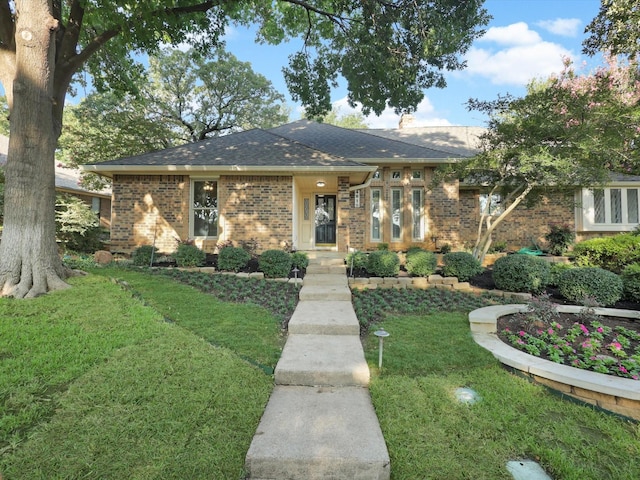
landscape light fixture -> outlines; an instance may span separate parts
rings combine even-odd
[[[381,329],[374,332],[374,335],[379,338],[379,367],[380,371],[382,370],[383,348],[383,346],[384,338],[388,337],[390,334],[383,329]]]

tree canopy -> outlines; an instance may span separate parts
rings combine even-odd
[[[501,97],[493,101],[469,100],[469,108],[489,113],[488,131],[481,137],[480,154],[456,165],[447,173],[487,191],[490,198],[497,193],[502,196],[502,212],[498,215],[490,215],[491,202],[487,202],[480,221],[474,255],[481,259],[486,253],[491,243],[491,233],[522,202],[534,203],[551,189],[572,194],[576,187],[591,186],[606,183],[611,172],[639,173],[640,157],[640,76],[636,63],[619,64],[611,57],[608,65],[589,74],[579,75],[568,61],[562,73],[543,81],[531,82],[524,98]]]
[[[585,32],[591,34],[583,43],[583,51],[590,55],[594,55],[600,51],[605,51],[615,55],[623,55],[630,59],[638,58],[640,54],[640,4],[635,0],[602,0],[599,13],[587,27]]]

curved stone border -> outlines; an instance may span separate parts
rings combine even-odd
[[[512,304],[484,307],[470,312],[469,319],[472,335],[476,343],[490,351],[502,363],[525,374],[535,381],[581,401],[636,420],[640,420],[640,381],[579,369],[538,358],[510,346],[499,339],[497,335],[497,318],[526,310],[527,306],[522,304]],[[596,313],[603,315],[640,319],[640,312],[605,308],[597,308]],[[574,306],[558,306],[558,312],[578,313],[582,307]]]

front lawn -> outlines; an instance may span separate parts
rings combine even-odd
[[[272,370],[284,341],[281,328],[292,308],[290,293],[281,285],[274,293],[247,279],[232,293],[215,282],[201,275],[179,275],[199,289],[177,282],[177,278],[112,268],[96,270],[94,275],[71,279],[75,288],[27,301],[0,299],[0,468],[5,480],[64,479],[242,479],[244,459],[273,386]],[[366,355],[372,371],[371,394],[391,456],[392,479],[508,479],[505,461],[524,457],[537,459],[555,479],[640,479],[640,426],[560,398],[501,369],[492,356],[470,339],[466,310],[490,299],[438,296],[418,299],[417,295],[411,302],[394,301],[378,293],[362,299],[367,311],[383,312],[371,330],[382,326],[392,334],[385,341],[383,372],[378,372],[378,340],[370,334],[364,338]],[[474,388],[483,398],[477,405],[463,405],[454,400],[453,391],[461,386]],[[214,295],[201,292],[200,288],[226,298],[249,301],[249,305],[222,301]],[[411,305],[412,313],[402,312],[402,304]]]

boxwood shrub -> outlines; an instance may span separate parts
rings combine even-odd
[[[368,261],[368,255],[364,252],[356,250],[357,251],[350,252],[346,255],[345,259],[347,268],[350,269],[352,268],[356,270],[361,269],[366,269]]]
[[[411,249],[407,251],[405,266],[408,273],[415,276],[425,277],[435,273],[437,265],[437,258],[433,252],[420,249]]]
[[[467,252],[451,252],[443,255],[443,263],[442,272],[445,277],[457,277],[460,282],[465,282],[474,276],[483,272],[483,268],[479,260],[477,259],[471,254]]]
[[[623,283],[623,292],[626,299],[636,302],[640,302],[640,263],[634,263],[625,267],[622,272],[621,276]]]
[[[157,252],[156,247],[149,245],[144,245],[135,249],[132,254],[131,259],[134,265],[139,266],[150,266],[153,257]]]
[[[550,266],[548,262],[538,257],[525,254],[513,254],[500,258],[494,263],[492,275],[497,288],[512,292],[518,292],[539,293],[545,289],[549,282],[550,278]]]
[[[623,292],[623,282],[620,276],[607,270],[597,267],[579,267],[566,270],[560,274],[558,282],[558,288],[561,295],[567,299],[577,303],[584,303],[584,299],[593,299],[601,305],[607,306],[615,304],[622,296]]]
[[[195,267],[203,265],[206,259],[206,253],[195,245],[188,243],[180,243],[175,251],[172,255],[175,259],[178,267]]]
[[[309,260],[308,255],[304,252],[300,252],[296,251],[291,254],[292,266],[302,270],[307,268],[309,264]]]
[[[593,266],[603,268],[618,273],[622,271],[626,265],[633,263],[640,263],[640,236],[628,233],[607,237],[601,237],[595,238],[581,242],[575,245],[573,250],[576,263],[581,266]]]
[[[387,250],[379,250],[372,252],[368,255],[367,270],[370,275],[381,277],[388,277],[395,276],[399,273],[400,261],[399,256],[394,252]]]
[[[260,271],[262,271],[267,278],[279,278],[288,277],[288,276],[292,269],[292,261],[291,254],[281,250],[274,250],[267,250],[260,255],[258,261]]]
[[[571,263],[553,263],[550,268],[550,278],[549,285],[557,287],[560,275],[565,271],[569,269],[575,268],[575,265]]]
[[[230,246],[227,246],[219,250],[217,266],[219,270],[237,272],[245,268],[248,264],[251,258],[251,254],[243,248]]]

